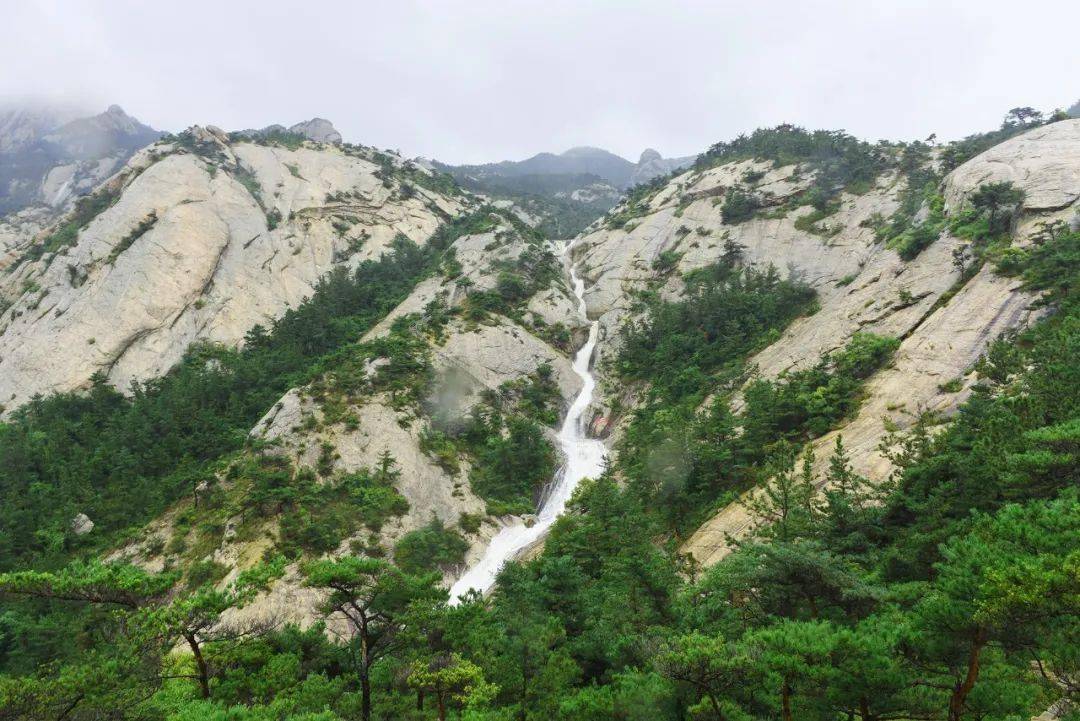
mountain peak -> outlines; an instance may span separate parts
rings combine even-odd
[[[563,152],[560,157],[569,158],[594,157],[620,157],[604,149],[593,146],[575,146]]]
[[[646,148],[641,154],[637,165],[643,165],[649,162],[662,160],[663,156],[656,150],[651,148]]]
[[[131,117],[117,104],[110,105],[104,112],[92,115],[70,107],[30,103],[0,110],[0,215],[39,202],[58,210],[72,198],[87,192],[112,173],[138,149],[155,141],[162,134]]]
[[[298,123],[288,128],[289,132],[300,134],[315,142],[336,143],[342,142],[342,136],[339,131],[335,128],[331,121],[323,118],[316,117],[309,120]]]
[[[291,133],[303,136],[309,140],[316,142],[336,144],[341,143],[343,139],[340,133],[329,120],[317,116],[308,120],[299,122],[288,127],[275,123],[259,129],[247,129],[238,131],[239,135],[245,136],[250,138],[263,137],[277,133]]]

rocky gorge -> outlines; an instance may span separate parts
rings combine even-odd
[[[994,553],[1030,571],[1029,544],[1049,559],[1047,538],[1075,539],[1067,487],[1075,475],[1075,429],[1069,425],[1070,331],[1041,331],[1070,322],[1074,239],[1080,227],[1080,119],[1053,118],[977,137],[972,146],[863,142],[845,134],[781,126],[718,144],[697,157],[668,160],[646,151],[636,169],[648,175],[573,238],[546,237],[540,220],[512,199],[465,190],[435,165],[344,140],[327,120],[233,132],[198,125],[139,149],[115,172],[43,225],[20,210],[0,225],[0,448],[10,527],[34,532],[0,532],[0,590],[16,595],[134,608],[162,651],[153,663],[191,665],[203,701],[227,692],[248,636],[315,655],[318,644],[340,641],[359,679],[363,704],[370,716],[372,684],[404,708],[424,672],[462,671],[470,704],[511,696],[522,673],[520,707],[552,711],[561,687],[581,703],[588,693],[658,694],[641,708],[707,702],[715,673],[735,686],[780,688],[774,707],[817,692],[773,668],[741,676],[789,648],[818,633],[870,633],[890,664],[916,644],[866,627],[948,624],[924,609],[945,593],[986,594],[1008,571],[970,586],[924,591],[964,555],[947,544],[1013,500],[1066,508],[1053,530]],[[983,463],[963,454],[1002,430],[998,418],[1036,399],[1050,409],[1025,415],[1007,458],[990,458],[974,482],[961,474]],[[1016,595],[973,610],[976,657],[1008,610]],[[860,721],[921,717],[923,700],[892,690],[907,715],[859,708]],[[1046,701],[1070,679],[1068,668],[1025,697],[1028,708]],[[935,683],[957,704],[958,651]],[[1066,598],[1071,578],[1064,565],[1049,574],[1047,598]],[[759,630],[755,614],[784,619],[776,639]],[[870,654],[871,641],[830,638],[834,647]],[[481,667],[503,690],[479,693]],[[994,421],[954,441],[983,412]],[[558,719],[622,717],[577,714],[566,702]],[[909,526],[949,518],[920,536]],[[765,702],[727,691],[748,709]],[[28,604],[17,613],[40,619],[45,611]],[[200,654],[222,648],[210,665]]]

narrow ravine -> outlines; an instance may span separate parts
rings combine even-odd
[[[589,365],[597,342],[599,327],[598,320],[590,323],[588,339],[574,357],[573,368],[583,381],[582,387],[569,409],[557,436],[557,441],[566,462],[542,504],[535,521],[531,526],[521,521],[502,529],[491,541],[482,558],[450,588],[451,603],[456,603],[460,596],[473,589],[486,593],[492,586],[499,571],[506,562],[542,537],[564,510],[574,490],[583,478],[597,476],[602,472],[607,449],[600,440],[587,437],[583,417],[592,400],[596,382]],[[571,264],[569,272],[581,319],[588,322],[584,298],[584,281],[578,277]],[[562,253],[568,257],[572,243],[567,241]]]

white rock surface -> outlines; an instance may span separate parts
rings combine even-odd
[[[648,213],[617,230],[600,229],[583,237],[578,246],[590,286],[586,295],[590,316],[600,319],[606,340],[601,346],[606,359],[617,353],[618,327],[629,317],[631,294],[658,277],[652,263],[666,250],[682,254],[677,269],[661,290],[668,297],[678,297],[681,273],[717,261],[726,240],[742,245],[745,260],[759,267],[772,263],[783,275],[799,278],[817,289],[820,310],[791,324],[781,338],[751,359],[759,375],[769,377],[815,364],[824,353],[843,347],[855,332],[867,331],[903,339],[894,364],[871,378],[859,414],[842,428],[816,441],[818,463],[825,465],[836,433],[842,434],[856,471],[878,480],[892,470],[877,448],[886,434],[885,421],[906,429],[921,412],[932,411],[949,416],[968,395],[969,381],[959,393],[944,393],[938,386],[968,375],[973,363],[998,333],[1030,323],[1032,297],[1017,290],[1018,283],[983,269],[946,302],[942,298],[960,279],[951,252],[965,243],[946,234],[912,261],[905,261],[876,241],[871,230],[860,225],[877,212],[886,217],[896,208],[903,182],[886,175],[870,192],[859,196],[843,195],[840,210],[818,225],[833,232],[820,235],[799,231],[793,223],[808,207],[778,219],[757,219],[731,226],[722,223],[719,199],[750,170],[766,172],[755,188],[779,201],[797,192],[808,181],[791,177],[794,167],[776,168],[751,160],[679,175],[648,202]],[[1021,240],[1041,220],[1073,217],[1080,194],[1080,121],[1064,121],[1031,131],[998,146],[962,165],[947,177],[944,185],[949,208],[955,210],[983,183],[1009,179],[1027,192],[1019,234]],[[751,522],[744,508],[737,504],[724,509],[692,537],[684,548],[705,564],[715,562],[727,552],[725,535],[747,533]],[[608,404],[626,391],[607,377]]]
[[[414,198],[402,199],[376,175],[377,164],[330,146],[305,146],[295,150],[250,143],[225,145],[221,131],[198,129],[198,137],[215,148],[222,158],[217,164],[190,153],[173,153],[155,160],[154,150],[138,153],[127,176],[116,179],[125,186],[118,200],[80,231],[76,245],[48,260],[22,264],[10,278],[23,293],[0,319],[0,403],[10,410],[35,394],[79,389],[98,371],[119,388],[165,373],[196,339],[236,345],[254,324],[269,322],[310,295],[318,279],[336,265],[379,256],[398,232],[422,244],[447,216],[461,211],[460,201],[419,190]],[[125,237],[151,215],[157,221],[124,250]],[[236,178],[247,172],[258,184],[257,198]],[[276,214],[281,219],[274,229],[270,217]]]
[[[301,134],[310,139],[317,142],[332,143],[338,143],[342,142],[342,137],[330,121],[322,118],[314,118],[310,120],[295,124],[289,128],[290,132]]]
[[[79,536],[81,536],[91,532],[96,524],[84,513],[78,513],[72,520],[70,525],[72,532]]]
[[[894,211],[903,182],[889,174],[865,195],[843,195],[839,212],[820,223],[826,234],[810,234],[794,227],[808,206],[778,218],[760,218],[733,226],[723,225],[718,199],[750,171],[765,172],[754,187],[777,204],[804,188],[808,179],[755,160],[680,174],[650,200],[647,213],[620,230],[597,229],[578,241],[576,254],[587,280],[588,315],[601,321],[605,359],[617,352],[617,329],[631,314],[632,293],[657,280],[665,297],[678,297],[681,273],[715,262],[728,242],[742,246],[745,260],[759,267],[772,263],[784,275],[800,278],[818,290],[819,310],[793,323],[778,340],[751,359],[759,375],[769,377],[815,364],[824,353],[843,347],[855,332],[868,331],[902,339],[893,364],[870,379],[860,411],[842,427],[815,442],[819,466],[826,464],[835,435],[842,434],[856,471],[879,480],[892,470],[878,448],[889,427],[908,428],[922,412],[951,415],[970,392],[972,364],[996,335],[1032,321],[1031,296],[986,267],[962,284],[951,253],[964,242],[945,234],[912,261],[904,261],[876,240],[864,221]],[[286,277],[303,291],[341,248],[321,224],[342,203],[358,216],[378,219],[361,224],[372,236],[357,256],[388,243],[390,233],[375,234],[380,223],[404,232],[426,230],[430,206],[395,202],[380,190],[382,184],[337,151],[303,148],[295,152],[246,144],[227,149],[258,177],[265,202],[287,219],[277,231],[266,230],[264,211],[227,172],[196,182],[190,156],[173,160],[178,185],[199,190],[194,203],[159,177],[152,196],[175,198],[156,207],[145,203],[124,215],[128,228],[153,208],[159,223],[131,248],[153,239],[164,256],[146,248],[148,258],[205,273],[202,256],[220,253],[233,296],[217,297],[217,270],[210,289],[192,297],[205,298],[207,314],[198,332],[242,326],[242,317],[267,317],[258,283],[267,279],[247,274],[254,265],[232,239],[254,229],[259,262],[276,268],[273,293],[288,296]],[[380,538],[386,545],[436,516],[453,525],[464,513],[483,513],[484,505],[468,488],[467,469],[451,475],[420,450],[420,437],[431,421],[425,414],[395,411],[385,397],[368,398],[356,405],[357,426],[325,423],[320,409],[297,388],[285,395],[251,433],[306,466],[316,466],[323,442],[335,448],[334,468],[345,471],[374,466],[382,452],[389,451],[401,469],[399,489],[411,504],[408,515],[386,526]],[[499,318],[486,324],[452,320],[443,339],[430,345],[435,375],[456,389],[439,396],[442,410],[463,414],[482,392],[529,374],[543,362],[552,365],[564,403],[574,396],[580,383],[563,355],[518,323]],[[1080,121],[1067,121],[1031,131],[970,161],[946,178],[945,189],[953,210],[984,181],[1010,179],[1028,192],[1021,230],[1046,217],[1073,217],[1080,194]],[[440,297],[452,308],[464,301],[463,283],[479,289],[495,287],[498,261],[514,259],[523,247],[500,237],[506,227],[462,238],[455,245],[460,277],[427,279],[365,339],[386,333],[395,319],[420,311]],[[726,537],[749,532],[751,521],[743,507],[734,503],[709,520],[684,547],[705,565],[727,554]],[[254,616],[306,620],[318,599],[291,571],[266,598],[244,613]],[[528,309],[548,323],[571,323],[573,306],[564,287],[556,286],[531,298]],[[194,242],[168,230],[168,219],[191,212],[206,229],[207,249],[171,257],[165,251]],[[122,223],[113,218],[111,237],[92,224],[70,255],[92,259],[108,256]],[[232,566],[255,560],[261,550],[226,543],[217,553]],[[476,559],[501,522],[490,518],[470,541],[469,562]],[[667,250],[681,254],[676,271],[662,279],[652,265]],[[625,392],[602,364],[608,405]],[[303,234],[304,271],[295,265],[288,242]],[[347,201],[326,201],[325,193],[358,188]],[[961,391],[947,393],[940,386],[961,378]],[[177,278],[163,295],[184,296]],[[428,197],[446,211],[455,210],[450,200]],[[149,353],[130,362],[136,367],[149,366]],[[153,262],[146,262],[139,277],[153,277]],[[148,335],[168,338],[160,322]],[[107,280],[89,276],[86,285]]]
[[[1025,209],[1029,211],[1045,211],[1058,210],[1074,204],[1080,195],[1080,118],[1061,121],[1031,130],[1004,142],[971,159],[952,172],[946,182],[945,198],[950,209],[959,208],[968,195],[984,183],[1009,181],[1026,190]]]

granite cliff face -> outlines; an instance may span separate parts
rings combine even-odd
[[[758,177],[755,188],[778,203],[803,191],[811,180],[793,167],[746,160],[681,174],[652,196],[637,216],[618,229],[601,228],[583,236],[578,247],[589,289],[586,295],[590,316],[599,318],[607,341],[601,346],[607,359],[617,353],[617,329],[631,314],[633,292],[666,277],[661,293],[676,299],[682,290],[681,273],[716,262],[726,242],[742,245],[745,261],[758,266],[773,265],[783,274],[803,280],[817,291],[820,309],[790,326],[781,338],[751,359],[759,377],[774,378],[783,372],[812,366],[826,353],[843,347],[855,332],[866,331],[902,340],[893,364],[872,377],[857,415],[815,443],[819,466],[825,466],[836,434],[842,434],[856,471],[873,479],[884,479],[892,468],[878,448],[889,429],[909,429],[919,415],[929,411],[947,418],[968,395],[974,362],[996,336],[1033,320],[1032,296],[1020,290],[1018,281],[996,275],[988,265],[971,277],[962,277],[953,252],[963,254],[968,242],[945,232],[915,259],[906,262],[874,237],[873,220],[896,210],[905,181],[893,173],[880,176],[875,186],[859,196],[843,193],[838,211],[807,230],[796,227],[797,220],[813,210],[808,205],[780,217],[751,219],[737,224],[724,225],[718,198],[747,177]],[[1037,128],[994,147],[948,173],[943,183],[946,216],[959,212],[973,192],[983,183],[1008,180],[1027,193],[1017,224],[1015,242],[1025,244],[1040,223],[1055,220],[1076,222],[1080,189],[1080,121],[1068,120]],[[745,509],[737,503],[719,513],[689,540],[685,549],[706,565],[726,554],[725,535],[748,532],[751,520]],[[602,363],[609,406],[632,402]],[[678,257],[675,272],[660,274],[654,264],[664,252]],[[601,414],[595,427],[600,430],[610,421]]]
[[[371,149],[304,143],[292,147],[233,140],[217,129],[195,127],[180,136],[138,152],[125,168],[69,215],[28,243],[9,248],[0,292],[9,305],[0,318],[0,401],[10,409],[33,396],[83,387],[94,373],[103,373],[119,388],[166,372],[196,339],[236,345],[254,325],[273,319],[310,294],[316,281],[332,267],[378,256],[398,233],[422,244],[441,223],[464,208],[464,197],[448,197],[403,180],[408,173],[426,173]]]
[[[238,135],[249,138],[265,138],[282,134],[289,134],[301,136],[314,142],[336,144],[341,143],[343,139],[341,135],[329,120],[317,117],[310,120],[300,122],[288,127],[279,124],[275,124],[259,129],[250,129],[239,131]]]

